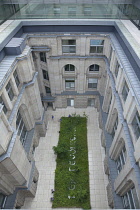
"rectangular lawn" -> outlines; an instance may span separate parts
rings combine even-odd
[[[57,160],[56,158],[57,165],[55,173],[55,190],[54,195],[53,208],[59,208],[64,207],[68,208],[73,207],[88,209],[90,209],[90,204],[89,183],[89,179],[88,160],[87,137],[87,121],[86,117],[74,116],[76,117],[62,117],[61,120],[59,140],[57,147],[53,148],[57,156]]]

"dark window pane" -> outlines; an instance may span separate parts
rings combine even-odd
[[[89,67],[89,71],[99,71],[99,65],[94,64]]]
[[[44,52],[40,52],[40,60],[44,62],[46,62],[46,53]]]

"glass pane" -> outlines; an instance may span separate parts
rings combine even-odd
[[[129,200],[130,206],[131,209],[135,209],[135,206],[134,201],[132,195],[132,190],[129,190],[128,193]]]
[[[91,46],[90,49],[90,53],[96,53],[96,45],[95,47]]]
[[[102,46],[98,46],[97,49],[97,53],[103,53],[103,47]]]
[[[90,45],[103,45],[104,44],[104,40],[90,40]]]
[[[76,45],[76,40],[62,40],[62,45]]]

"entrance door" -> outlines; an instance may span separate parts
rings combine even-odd
[[[72,98],[68,98],[67,101],[67,106],[72,106],[73,108],[74,104],[74,99]]]

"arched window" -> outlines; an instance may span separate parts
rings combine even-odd
[[[75,66],[71,64],[67,64],[67,66],[66,64],[64,68],[65,70],[66,71],[75,71]]]
[[[16,121],[16,125],[17,133],[23,146],[25,145],[25,143],[27,135],[27,130],[21,115],[19,111],[18,110]]]
[[[99,65],[95,64],[94,64],[89,67],[89,71],[99,71]]]

